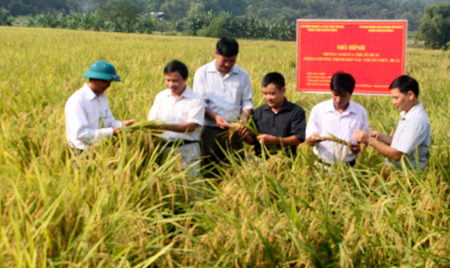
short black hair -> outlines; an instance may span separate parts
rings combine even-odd
[[[224,37],[223,37],[217,42],[216,49],[217,53],[220,55],[227,57],[231,57],[237,55],[239,51],[239,46],[236,40],[232,38]]]
[[[164,74],[166,74],[177,71],[177,73],[178,71],[183,78],[183,79],[187,79],[188,75],[188,69],[186,65],[182,62],[177,60],[173,60],[167,64],[164,69]]]
[[[355,80],[352,75],[347,73],[341,72],[337,72],[335,73],[334,73],[331,80],[330,85],[331,90],[338,94],[340,94],[344,92],[348,92],[352,94],[355,87]]]
[[[410,90],[414,93],[416,98],[418,98],[419,94],[419,87],[418,83],[415,79],[411,77],[406,75],[403,75],[398,77],[390,84],[389,89],[393,89],[398,88],[402,94],[406,95]]]
[[[266,87],[270,84],[273,83],[276,87],[276,88],[280,90],[284,87],[285,87],[285,80],[283,76],[279,73],[275,72],[272,72],[265,75],[262,81],[262,87]]]

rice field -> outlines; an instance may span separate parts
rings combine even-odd
[[[113,84],[106,94],[116,119],[136,118],[139,122],[146,119],[155,95],[165,88],[163,68],[172,58],[185,62],[190,70],[188,85],[192,87],[192,77],[197,68],[213,59],[216,39],[6,27],[0,27],[0,260],[0,267],[352,267],[450,267],[450,91],[450,52],[407,49],[407,73],[418,80],[421,88],[420,97],[431,122],[432,145],[426,172],[396,171],[394,166],[384,166],[384,158],[370,148],[364,150],[353,170],[340,165],[327,172],[315,167],[311,148],[302,143],[297,158],[290,159],[280,154],[259,162],[243,162],[230,156],[230,164],[222,166],[220,178],[214,179],[194,179],[180,169],[179,157],[175,155],[164,163],[158,161],[158,146],[147,132],[138,130],[97,145],[83,157],[75,157],[67,149],[65,139],[64,105],[69,96],[84,84],[82,75],[94,61],[105,60],[115,65],[123,82]],[[239,40],[240,50],[237,64],[248,71],[252,80],[255,107],[264,104],[260,83],[266,72],[279,71],[287,78],[287,98],[304,108],[308,116],[314,105],[331,97],[323,95],[295,93],[295,42]],[[388,96],[354,96],[353,100],[367,108],[370,128],[392,134],[400,116]]]

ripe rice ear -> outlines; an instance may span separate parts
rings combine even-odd
[[[350,147],[351,145],[351,143],[341,139],[330,133],[326,133],[331,136],[325,136],[319,137],[324,139],[325,139],[325,140],[334,142],[340,144]]]

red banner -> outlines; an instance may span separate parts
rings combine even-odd
[[[315,20],[297,20],[297,92],[330,93],[329,85],[332,75],[338,71],[349,73],[355,78],[356,84],[354,94],[390,95],[389,85],[396,77],[405,74],[407,25],[407,21],[355,21],[327,20],[323,21]]]

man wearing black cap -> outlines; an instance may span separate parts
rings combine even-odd
[[[113,65],[105,61],[101,61],[92,64],[89,70],[81,77],[89,78],[89,81],[85,83],[83,87],[74,93],[67,101],[65,107],[66,131],[66,138],[70,147],[75,148],[81,151],[90,147],[95,140],[99,140],[115,135],[120,132],[122,127],[132,125],[135,121],[134,119],[122,121],[115,120],[111,111],[104,93],[109,87],[112,81],[121,81]]]

